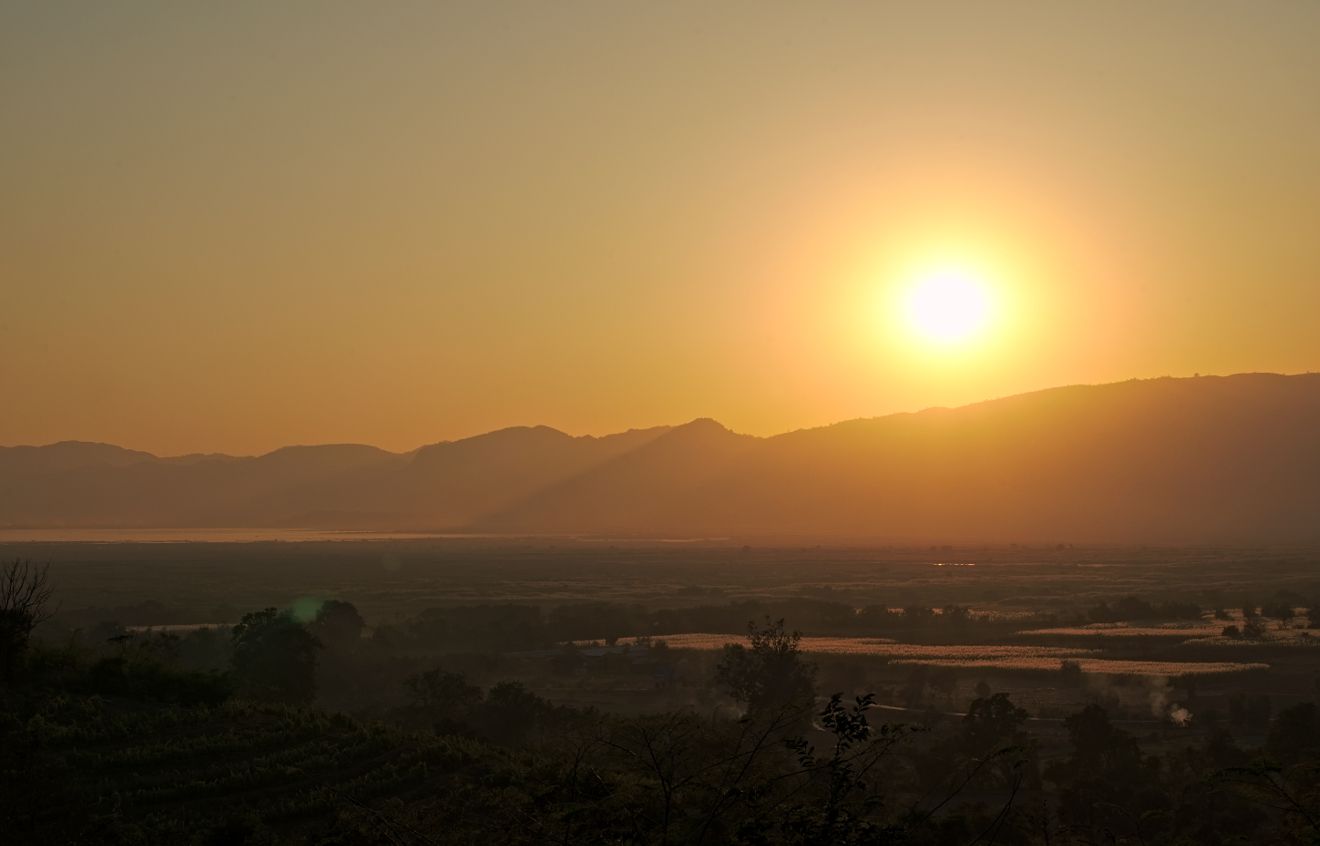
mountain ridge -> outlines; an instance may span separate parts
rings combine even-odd
[[[0,526],[66,528],[272,527],[368,530],[418,529],[518,534],[713,535],[988,541],[1064,538],[1090,542],[1320,540],[1320,400],[1320,374],[1283,375],[1255,373],[1063,386],[964,405],[855,419],[763,437],[735,433],[709,418],[600,436],[573,436],[547,426],[512,427],[396,453],[361,444],[297,445],[247,457],[207,454],[168,457],[87,441],[0,448]]]

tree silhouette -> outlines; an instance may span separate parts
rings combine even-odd
[[[471,712],[481,703],[483,696],[481,688],[469,683],[463,674],[435,669],[407,679],[405,683],[411,705],[422,719],[438,733],[456,733],[462,731],[463,723],[471,717]]]
[[[27,561],[17,559],[0,569],[0,680],[9,682],[13,680],[24,657],[34,628],[51,616],[47,607],[52,593],[48,580],[49,565],[37,566]]]
[[[767,617],[763,626],[748,623],[750,645],[732,644],[726,646],[716,672],[716,680],[735,700],[744,705],[750,717],[781,713],[787,710],[803,710],[808,715],[815,699],[815,667],[802,660],[800,649],[801,634],[795,631],[786,633],[783,618],[773,622]]]
[[[347,650],[356,647],[360,642],[365,622],[353,603],[334,599],[325,601],[318,610],[315,618],[309,628],[319,641],[328,647]]]
[[[262,611],[246,614],[233,630],[233,651],[232,664],[240,695],[259,700],[303,704],[310,703],[315,693],[315,671],[319,641],[288,613],[271,607]]]

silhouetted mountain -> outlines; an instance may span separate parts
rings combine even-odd
[[[964,407],[860,420],[763,439],[732,440],[712,458],[708,443],[669,455],[652,470],[639,471],[626,457],[478,524],[506,531],[590,531],[636,534],[775,536],[908,541],[1155,541],[1320,540],[1320,375],[1284,376],[1251,374],[1225,378],[1167,379],[1053,389]]]
[[[168,459],[101,444],[56,444],[45,447],[0,447],[0,526],[147,527],[275,527],[371,529],[408,527],[445,528],[460,526],[648,442],[666,431],[664,427],[600,437],[573,437],[546,427],[518,427],[398,454],[363,445],[292,446],[253,458],[203,454]]]
[[[685,502],[701,508],[710,484],[724,479],[742,456],[760,442],[756,437],[735,434],[713,420],[700,419],[668,431],[644,445],[552,487],[543,488],[508,509],[480,517],[474,527],[482,531],[551,533],[567,531],[647,534],[664,526],[678,532],[678,526],[697,525],[681,511]],[[589,516],[590,529],[582,519]],[[651,519],[664,514],[662,521]]]
[[[18,446],[0,449],[0,473],[7,479],[11,473],[40,473],[71,470],[94,466],[120,467],[143,462],[154,462],[160,460],[149,453],[131,450],[107,444],[77,441],[64,441],[44,446]]]
[[[94,443],[0,449],[0,526],[270,526],[369,529],[401,528],[529,533],[887,540],[900,542],[1021,541],[1203,542],[1320,540],[1320,375],[1246,374],[1058,388],[966,406],[852,421],[765,438],[734,434],[710,419],[604,437],[573,437],[546,427],[514,428],[398,454],[356,445],[287,448],[255,458],[193,456],[172,460]]]
[[[393,492],[396,512],[405,516],[409,525],[436,526],[463,526],[608,461],[642,447],[669,431],[667,427],[635,430],[603,437],[573,437],[546,426],[510,428],[459,441],[438,443],[419,449]]]

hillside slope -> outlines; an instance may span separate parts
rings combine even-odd
[[[1320,375],[1282,376],[1249,374],[1223,378],[1165,379],[1054,389],[962,407],[854,421],[762,439],[726,439],[717,451],[705,442],[671,452],[649,472],[628,457],[481,521],[477,526],[504,531],[593,532],[656,535],[724,535],[901,541],[981,541],[1204,542],[1320,540]]]
[[[288,448],[255,458],[201,455],[169,460],[97,443],[0,448],[0,526],[271,527],[458,530],[503,533],[599,534],[895,541],[1320,542],[1320,375],[1245,374],[1227,377],[1172,378],[1051,389],[962,407],[852,421],[765,438],[734,434],[710,419],[601,437],[573,437],[546,427],[512,428],[397,455],[357,444]]]

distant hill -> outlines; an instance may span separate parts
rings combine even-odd
[[[765,438],[735,434],[710,419],[601,437],[573,437],[546,427],[514,428],[398,454],[358,445],[290,447],[256,458],[217,456],[158,457],[102,444],[64,443],[41,447],[0,447],[0,527],[273,527],[454,530],[484,532],[916,542],[1320,542],[1320,375],[1245,374],[1227,377],[1169,378],[1051,389],[962,407],[852,421]]]
[[[433,444],[402,455],[363,445],[290,446],[255,458],[203,454],[168,459],[104,444],[62,443],[39,447],[0,447],[0,527],[272,527],[338,529],[458,528],[644,444],[667,431],[664,427],[601,437],[573,437],[546,427],[517,427],[457,441]]]

